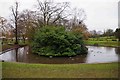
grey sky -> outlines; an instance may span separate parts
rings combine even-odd
[[[118,5],[119,9],[118,7],[118,14],[119,12],[118,17],[118,25],[120,28],[120,1],[119,1]]]
[[[56,2],[70,2],[70,3],[73,8],[77,7],[78,8],[83,8],[85,10],[87,17],[85,21],[86,24],[89,30],[94,30],[94,29],[98,31],[99,30],[103,31],[109,28],[111,29],[115,29],[114,30],[118,27],[118,1],[120,0],[53,0]],[[2,16],[6,18],[8,18],[10,16],[11,12],[9,8],[10,6],[14,4],[15,0],[0,0],[0,16]],[[20,11],[24,9],[35,9],[34,6],[36,4],[36,0],[18,0],[18,1],[20,4]]]

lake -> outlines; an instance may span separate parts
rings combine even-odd
[[[114,62],[118,62],[120,55],[120,46],[119,48],[105,47],[89,46],[87,46],[88,50],[88,54],[86,55],[78,55],[74,57],[56,57],[50,58],[42,56],[39,56],[36,54],[31,53],[31,52],[28,46],[27,46],[25,47],[24,47],[17,49],[6,52],[0,55],[0,61],[5,60],[3,61],[10,62],[18,62],[31,63],[35,63],[50,64],[70,64],[85,63],[103,63]]]

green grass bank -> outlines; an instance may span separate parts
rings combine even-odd
[[[84,41],[86,45],[90,45],[94,46],[95,45],[107,47],[119,47],[120,46],[120,42],[118,40],[115,36],[111,36],[109,37],[103,37],[91,38],[87,39],[89,40],[84,40]]]
[[[118,78],[118,63],[108,63],[92,64],[31,64],[19,63],[3,62],[2,63],[2,77],[5,78]]]
[[[107,47],[119,47],[120,46],[120,42],[114,41],[93,41],[88,40],[84,41],[86,45],[95,45]]]

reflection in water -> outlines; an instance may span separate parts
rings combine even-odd
[[[16,62],[18,62],[18,48],[15,49],[16,58]]]
[[[103,47],[87,46],[88,48],[88,54],[86,55],[80,55],[73,57],[55,57],[51,59],[47,57],[41,56],[35,55],[37,54],[32,54],[30,51],[28,46],[24,47],[18,49],[12,50],[0,55],[0,60],[9,61],[15,62],[14,61],[18,62],[33,63],[37,63],[52,64],[50,63],[55,64],[60,64],[60,63],[64,64],[68,63],[66,64],[73,63],[97,63],[112,62],[118,62],[118,55],[119,57],[118,53],[120,53],[120,49],[119,48]]]
[[[118,56],[119,60],[120,63],[120,47],[116,48],[115,47],[115,51]]]
[[[86,59],[86,63],[97,63],[110,62],[117,62],[118,60],[118,56],[115,52],[115,48],[107,47],[103,47],[101,48],[93,46],[88,46],[88,50],[89,52]]]
[[[115,49],[116,54],[120,54],[120,47],[118,47],[116,48]]]
[[[107,51],[111,51],[115,48],[108,47],[104,47],[102,48],[106,48]]]

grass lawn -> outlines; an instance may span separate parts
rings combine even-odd
[[[87,45],[93,45],[97,43],[99,46],[105,46],[112,47],[116,47],[120,46],[120,42],[114,41],[94,41],[86,40],[85,43]]]
[[[113,36],[109,37],[103,37],[93,38],[89,38],[89,39],[84,41],[86,45],[91,45],[98,44],[99,46],[112,47],[116,47],[120,46],[120,42],[118,41],[119,40],[114,37],[116,36]],[[113,41],[114,40],[116,41]]]
[[[2,63],[2,74],[3,78],[118,78],[118,63],[105,63],[101,64],[103,63],[97,64],[31,64],[19,63],[3,62]]]
[[[112,41],[113,40],[118,41],[118,39],[114,36],[109,37],[111,36],[109,36],[105,36],[107,37],[99,37],[93,38],[89,38],[89,40],[100,41]]]

